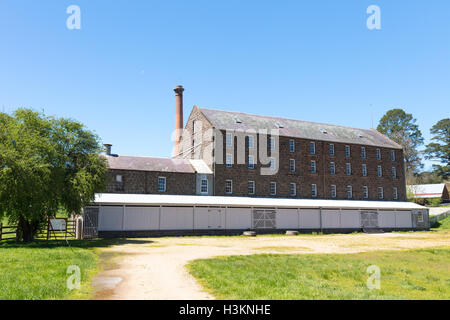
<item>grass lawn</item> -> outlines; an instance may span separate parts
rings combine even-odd
[[[445,248],[435,249],[414,250],[406,251],[381,251],[353,254],[327,254],[281,255],[266,254],[246,256],[235,256],[193,261],[188,266],[190,271],[210,293],[219,299],[256,299],[281,300],[290,299],[294,300],[307,299],[450,299],[450,248]],[[369,290],[366,285],[369,275],[366,271],[370,265],[378,265],[381,271],[381,290]]]
[[[91,291],[89,279],[98,269],[97,265],[98,259],[96,252],[97,248],[119,243],[121,240],[110,241],[100,240],[92,241],[70,241],[71,247],[67,247],[65,241],[50,242],[48,246],[43,241],[25,245],[12,242],[0,243],[0,300],[40,300],[63,299],[84,299],[89,298]],[[65,284],[70,274],[65,273],[70,265],[78,265],[81,272],[81,289],[70,291]]]

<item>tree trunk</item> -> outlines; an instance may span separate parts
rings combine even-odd
[[[20,216],[16,235],[16,239],[18,242],[22,241],[25,243],[33,242],[36,231],[36,228],[34,228],[33,223],[31,223],[26,219],[22,216]]]

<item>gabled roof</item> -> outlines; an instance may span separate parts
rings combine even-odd
[[[441,197],[443,193],[446,186],[445,184],[425,184],[423,185],[408,185],[407,188],[418,198],[436,198]]]
[[[183,159],[160,158],[150,157],[125,156],[106,156],[108,164],[110,169],[123,170],[148,171],[166,172],[187,173],[196,173],[189,160]]]
[[[360,129],[348,127],[326,124],[298,120],[267,116],[256,115],[236,112],[199,108],[205,117],[210,121],[214,128],[221,130],[247,130],[252,129],[257,131],[261,129],[271,130],[272,129],[278,129],[281,136],[300,138],[314,140],[376,146],[397,149],[402,149],[402,147],[374,129]]]

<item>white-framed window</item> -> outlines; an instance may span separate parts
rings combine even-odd
[[[116,175],[115,180],[117,180],[115,181],[119,183],[123,182],[123,178],[122,175]]]
[[[295,159],[290,159],[290,172],[295,172],[296,170],[296,166]]]
[[[250,169],[254,169],[255,167],[255,165],[254,156],[250,155],[248,157],[248,168]]]
[[[226,147],[232,147],[233,145],[233,134],[231,133],[226,133]]]
[[[206,179],[201,179],[201,193],[203,194],[207,194],[208,192],[208,180]]]
[[[295,152],[295,140],[291,139],[290,141],[289,139],[289,150],[291,153]]]
[[[233,165],[233,155],[231,154],[226,154],[226,166],[227,168],[231,168]]]
[[[397,174],[396,167],[392,167],[392,178],[396,179],[397,178]]]
[[[377,160],[381,160],[381,150],[380,149],[376,149],[376,158]]]
[[[367,177],[367,166],[366,164],[362,164],[362,175],[363,177]]]
[[[334,144],[330,144],[329,147],[329,155],[331,156],[335,156],[335,149]]]
[[[377,176],[381,178],[382,176],[382,166],[378,165],[380,166],[377,166]]]
[[[396,151],[392,150],[390,151],[391,161],[396,161],[395,152]]]
[[[158,192],[166,192],[166,178],[164,177],[158,177]]]
[[[225,185],[225,190],[226,194],[232,194],[232,189],[233,191],[232,184],[232,180],[226,180]]]
[[[384,192],[383,187],[378,187],[378,196],[380,200],[384,199]]]
[[[331,193],[331,198],[336,198],[337,196],[337,192],[336,185],[331,185],[330,189]]]
[[[310,169],[312,174],[313,172],[313,174],[317,172],[316,165],[316,161],[314,160],[312,160],[310,164]]]
[[[316,151],[315,142],[310,142],[310,154],[316,154]]]
[[[369,197],[369,193],[368,188],[367,186],[363,186],[363,197],[364,199],[368,199]]]
[[[349,145],[346,145],[345,148],[345,156],[346,158],[350,158],[351,154],[351,150]]]
[[[275,150],[275,138],[271,137],[269,139],[269,150],[271,150],[271,151]]]
[[[395,187],[393,189],[393,198],[394,200],[398,200],[398,189],[399,188]]]
[[[253,181],[249,181],[248,184],[248,194],[250,195],[254,195],[255,193],[255,182]]]
[[[330,174],[333,175],[336,173],[335,167],[335,163],[334,162],[330,162]]]
[[[254,140],[254,136],[250,136],[252,135],[248,136],[248,147],[249,149],[253,149],[255,147]]]
[[[365,147],[361,147],[361,158],[364,159],[366,158],[366,148]]]
[[[296,183],[290,183],[290,195],[292,196],[296,196],[297,194],[297,190]]]
[[[313,184],[311,185],[312,197],[317,197],[317,186],[316,184]]]
[[[346,187],[347,197],[348,199],[352,199],[353,197],[352,185],[351,187],[350,185]]]
[[[277,193],[277,186],[276,182],[270,182],[270,195],[276,195]]]
[[[275,171],[276,169],[276,159],[274,158],[270,158],[270,170]]]
[[[424,222],[423,213],[422,211],[418,211],[417,216],[417,220],[419,223],[423,223]]]
[[[346,163],[346,175],[350,175],[352,174],[351,165],[350,163]]]

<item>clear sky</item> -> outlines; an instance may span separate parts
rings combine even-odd
[[[375,127],[382,115],[391,108],[399,107],[415,115],[428,144],[431,126],[441,119],[450,116],[450,0],[391,0],[299,1],[227,0],[153,1],[59,0],[50,1],[0,0],[0,109],[8,113],[18,107],[30,107],[50,115],[69,117],[84,123],[101,137],[104,143],[113,143],[113,152],[125,155],[170,156],[172,149],[171,133],[174,127],[174,86],[180,84],[185,87],[185,121],[194,105],[204,107],[284,117],[364,128],[370,128],[373,116]],[[74,4],[81,8],[81,30],[70,30],[66,27],[67,7]],[[369,30],[366,25],[368,6],[373,4],[381,7],[381,30]]]

